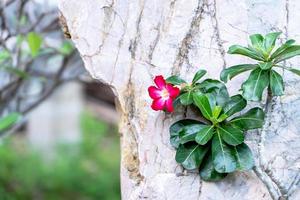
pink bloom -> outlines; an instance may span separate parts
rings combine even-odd
[[[173,100],[178,96],[180,92],[179,88],[175,87],[171,84],[167,84],[164,78],[160,75],[155,77],[154,81],[157,87],[153,86],[150,86],[148,89],[149,95],[153,100],[151,107],[154,110],[165,110],[165,109],[169,112],[173,112],[174,108],[173,107]]]

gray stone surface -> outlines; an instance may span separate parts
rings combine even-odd
[[[209,77],[218,78],[220,72],[223,68],[250,61],[242,57],[224,53],[231,44],[247,44],[249,34],[258,32],[283,31],[281,39],[292,38],[300,41],[300,11],[300,1],[294,0],[132,0],[83,0],[61,0],[58,5],[64,17],[73,40],[81,55],[87,69],[93,77],[111,86],[116,94],[120,115],[121,113],[120,129],[122,144],[122,164],[121,168],[122,188],[122,198],[128,200],[144,199],[193,200],[252,200],[287,199],[300,199],[299,185],[300,179],[300,89],[300,79],[286,71],[278,71],[284,76],[286,84],[286,95],[272,100],[262,105],[268,110],[266,124],[262,130],[247,133],[247,142],[255,153],[256,167],[254,171],[237,173],[229,176],[223,181],[216,183],[202,182],[197,173],[185,172],[174,160],[175,150],[170,146],[168,128],[171,123],[184,117],[179,112],[169,115],[151,110],[149,106],[151,101],[147,93],[147,89],[155,75],[160,74],[167,76],[171,74],[178,74],[189,80],[199,68],[207,69]],[[241,82],[246,76],[239,76],[227,84],[232,95],[237,93]],[[300,58],[291,60],[287,65],[299,66]]]

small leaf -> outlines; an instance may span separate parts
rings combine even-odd
[[[213,137],[214,133],[214,126],[205,125],[205,127],[200,130],[197,134],[195,140],[198,144],[204,145]]]
[[[223,121],[229,117],[227,115],[223,113],[217,120],[219,123]]]
[[[30,32],[27,36],[27,42],[29,46],[31,53],[32,57],[36,57],[38,54],[41,47],[42,41],[42,39],[40,35],[34,32]]]
[[[0,132],[4,131],[10,128],[20,120],[21,116],[21,114],[16,112],[12,112],[14,113],[11,113],[4,117],[0,119]]]
[[[180,96],[180,102],[181,104],[186,106],[189,105],[193,103],[193,95],[192,91],[187,91],[187,92],[181,95]]]
[[[206,119],[210,119],[212,116],[212,111],[210,105],[209,100],[207,96],[201,93],[193,93],[193,100],[195,104],[200,110],[202,114]]]
[[[252,46],[254,46],[256,48],[261,48],[263,45],[264,37],[260,34],[252,34],[254,35],[250,35],[250,37],[249,37],[251,41]]]
[[[243,72],[251,70],[257,68],[257,65],[251,64],[242,64],[240,65],[236,65],[225,69],[221,72],[220,79],[224,82],[226,83],[229,80]]]
[[[266,70],[270,69],[273,65],[273,62],[263,62],[258,64],[259,66],[262,70]]]
[[[227,175],[227,173],[218,173],[214,168],[213,164],[212,157],[209,152],[209,156],[205,159],[203,161],[200,167],[200,172],[199,174],[202,180],[209,181],[218,181],[226,177]]]
[[[270,85],[272,93],[275,96],[280,96],[284,94],[284,86],[282,76],[275,71],[273,70],[271,70],[270,73]]]
[[[281,53],[293,44],[295,43],[295,40],[292,39],[287,41],[286,40],[285,44],[281,45],[271,56],[270,59],[273,60],[275,58]]]
[[[252,153],[249,147],[244,143],[243,143],[239,145],[234,147],[234,151],[237,162],[237,169],[240,170],[248,170],[252,169],[254,165],[254,161]]]
[[[204,157],[208,150],[208,148],[195,143],[192,144],[188,143],[184,145],[180,145],[176,152],[175,160],[183,166],[184,168],[189,170],[196,169],[199,167]]]
[[[265,36],[264,43],[264,47],[266,51],[266,52],[270,53],[274,47],[275,45],[275,43],[277,39],[281,33],[282,32],[272,32],[274,33],[269,33]]]
[[[249,130],[253,129],[260,128],[263,126],[264,121],[264,117],[265,115],[262,109],[256,107],[249,110],[249,111],[242,115],[238,117],[234,118],[230,121],[231,124],[240,128],[244,130]]]
[[[202,131],[202,129],[206,128],[207,125],[200,123],[196,123],[198,124],[191,124],[184,126],[180,132],[179,133],[179,140],[181,144],[188,143],[186,142],[194,141],[197,134]]]
[[[237,163],[235,158],[233,149],[225,144],[222,140],[221,137],[220,132],[219,134],[218,129],[216,135],[215,133],[212,142],[212,154],[213,164],[216,171],[220,173],[229,173],[235,171],[237,167]]]
[[[187,82],[178,76],[174,75],[169,77],[166,79],[167,84],[168,83],[170,83],[174,85],[180,85],[184,83],[185,83]]]
[[[247,101],[240,95],[235,95],[234,97],[233,95],[224,107],[223,109],[224,111],[224,115],[225,113],[228,117],[236,113],[241,111],[246,107],[247,103]]]
[[[252,101],[260,101],[262,97],[262,94],[264,90],[269,84],[269,75],[268,71],[262,70],[260,68],[256,68],[258,69],[253,70],[247,80],[242,84],[243,96],[246,99]]]
[[[222,110],[222,107],[220,106],[216,106],[213,108],[212,115],[216,120],[218,118]]]
[[[300,55],[300,45],[293,45],[287,48],[279,54],[276,57],[274,62],[277,63],[288,59],[294,57],[298,55]]]
[[[64,55],[69,55],[74,49],[74,47],[71,42],[65,41],[65,43],[64,41],[62,45],[58,50],[59,52]]]
[[[171,145],[175,148],[179,148],[178,147],[180,143],[180,136],[179,138],[180,133],[185,126],[193,124],[201,124],[201,122],[195,120],[187,119],[183,119],[185,120],[180,120],[172,124],[169,129],[170,135],[170,141]]]
[[[30,76],[27,72],[17,68],[13,67],[4,67],[4,70],[17,76],[24,79],[28,79]]]
[[[264,58],[260,56],[260,54],[249,48],[238,45],[233,45],[229,47],[228,53],[231,54],[237,54],[246,56],[256,60],[263,61],[264,61]]]
[[[194,84],[195,83],[203,77],[207,72],[208,71],[204,70],[200,69],[202,70],[197,71],[193,78],[192,83]]]
[[[0,63],[1,63],[6,60],[10,58],[11,58],[11,56],[10,52],[6,50],[2,50],[1,52],[0,50]]]
[[[300,70],[293,68],[285,68],[288,70],[294,73],[294,74],[298,74],[296,75],[300,76]]]
[[[235,146],[240,144],[244,142],[244,136],[243,131],[230,125],[226,125],[224,126],[219,126],[217,130],[218,130],[221,135],[222,138],[227,144]]]

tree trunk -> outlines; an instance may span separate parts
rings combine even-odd
[[[178,111],[171,115],[151,110],[147,89],[152,82],[154,76],[160,74],[166,76],[177,74],[189,80],[198,69],[206,69],[209,77],[218,79],[221,70],[232,65],[250,61],[242,57],[225,54],[231,44],[247,44],[248,35],[254,33],[266,33],[272,31],[282,31],[282,40],[290,37],[300,41],[300,29],[299,16],[300,2],[296,0],[132,0],[61,0],[59,6],[67,25],[68,30],[85,63],[86,68],[94,78],[106,83],[113,89],[121,116],[120,128],[122,147],[121,177],[122,183],[122,196],[123,200],[149,199],[188,200],[209,199],[218,200],[295,199],[300,199],[299,185],[300,181],[300,109],[300,80],[292,74],[282,71],[286,86],[285,96],[266,100],[262,106],[266,108],[267,113],[265,126],[260,131],[247,132],[247,141],[255,155],[257,167],[253,171],[236,173],[217,183],[202,182],[197,172],[184,171],[174,160],[175,150],[170,146],[168,129],[170,124],[185,117]],[[227,85],[232,95],[237,93],[245,76],[241,76],[230,81]],[[298,66],[300,59],[293,59],[292,65]]]

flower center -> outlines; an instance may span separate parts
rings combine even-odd
[[[168,99],[169,97],[169,93],[167,89],[163,89],[161,92],[161,97],[164,99]]]

